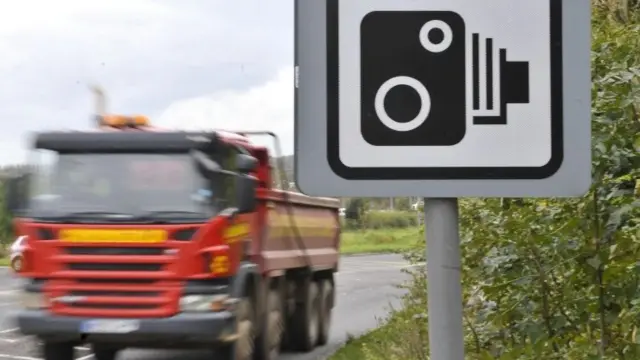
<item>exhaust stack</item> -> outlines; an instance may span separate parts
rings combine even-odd
[[[94,118],[98,126],[101,126],[103,117],[106,115],[106,98],[105,94],[103,90],[100,86],[96,85],[91,85],[90,88],[94,94],[95,100],[95,114]]]

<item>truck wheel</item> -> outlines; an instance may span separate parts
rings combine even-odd
[[[329,339],[334,296],[333,291],[333,283],[329,280],[321,280],[319,288],[320,294],[319,315],[319,323],[318,346],[326,345]]]
[[[45,341],[42,345],[42,357],[46,360],[74,360],[74,344],[65,342],[62,343],[58,342],[51,342]]]
[[[97,360],[116,360],[119,350],[118,348],[110,347],[94,344],[92,344],[93,357]]]
[[[235,360],[252,360],[254,355],[254,341],[255,331],[253,326],[254,322],[253,319],[254,313],[253,306],[250,299],[246,298],[238,303],[236,311],[238,339],[231,344],[222,347],[215,353],[221,357],[214,357],[214,359]]]
[[[266,307],[265,317],[262,323],[262,328],[256,343],[255,360],[277,360],[279,355],[284,329],[284,325],[283,302],[277,290],[270,290],[268,295]]]
[[[320,300],[318,286],[316,282],[310,281],[306,289],[302,303],[298,304],[295,309],[292,320],[292,347],[296,350],[307,352],[312,350],[317,345],[319,325],[319,304]]]

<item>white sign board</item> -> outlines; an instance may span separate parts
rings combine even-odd
[[[383,196],[420,195],[430,197],[495,196],[573,196],[582,194],[590,184],[590,0],[544,0],[536,1],[490,0],[296,0],[296,183],[305,193],[328,196]]]

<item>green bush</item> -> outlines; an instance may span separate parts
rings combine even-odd
[[[345,218],[352,221],[359,222],[361,219],[362,214],[366,213],[366,202],[361,198],[354,198],[349,201],[345,213]]]
[[[343,218],[341,218],[341,227],[343,231],[347,231],[358,230],[361,228],[359,221],[351,219]]]
[[[342,219],[342,226],[344,230],[380,229],[392,229],[413,227],[418,226],[418,214],[414,212],[392,211],[370,211],[361,215],[360,220],[346,219]]]
[[[362,216],[362,223],[364,228],[370,229],[393,228],[404,228],[416,226],[418,225],[416,213],[396,211],[377,212],[371,211]]]

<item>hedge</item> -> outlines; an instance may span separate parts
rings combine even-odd
[[[360,221],[343,219],[342,224],[344,230],[369,229],[394,228],[405,228],[419,225],[418,218],[418,214],[415,212],[391,211],[369,211],[361,216]]]

